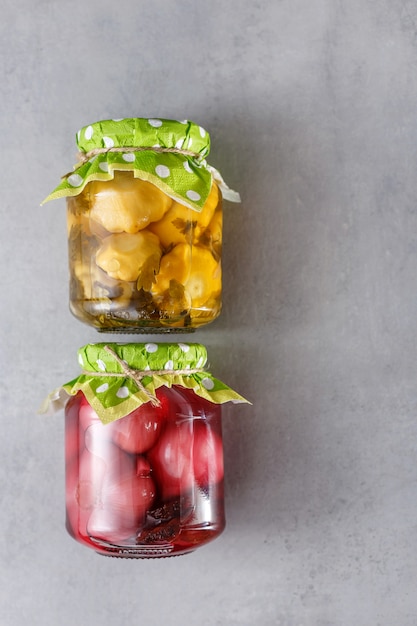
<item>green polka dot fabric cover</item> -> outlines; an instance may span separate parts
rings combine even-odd
[[[134,172],[134,176],[152,183],[173,199],[196,211],[201,211],[210,191],[213,178],[219,186],[225,199],[234,202],[240,202],[239,194],[228,188],[219,172],[205,161],[210,149],[210,138],[208,132],[200,126],[188,120],[181,121],[162,119],[130,118],[126,119],[100,121],[84,127],[77,133],[77,145],[80,152],[80,162],[74,166],[73,172],[64,176],[61,183],[44,201],[80,194],[88,182],[95,180],[113,180],[115,170],[126,170]]]
[[[155,390],[162,386],[178,385],[192,390],[197,395],[216,404],[222,404],[227,402],[244,403],[248,401],[204,369],[207,362],[207,351],[203,345],[195,343],[166,343],[162,344],[150,343],[130,343],[124,344],[108,343],[86,344],[78,352],[78,359],[83,371],[80,376],[58,388],[48,396],[40,410],[41,413],[51,414],[64,408],[70,396],[74,396],[78,391],[82,391],[102,422],[107,423],[120,419],[145,403],[150,402],[155,396]],[[131,369],[141,373],[142,390],[121,364],[120,359]],[[194,370],[189,374],[184,373],[186,369]],[[148,370],[150,375],[145,375]]]

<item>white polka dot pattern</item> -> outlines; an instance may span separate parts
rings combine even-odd
[[[178,202],[196,211],[201,211],[209,194],[216,171],[207,164],[205,160],[210,148],[210,136],[204,128],[187,120],[178,121],[159,118],[132,118],[106,120],[85,126],[77,134],[77,144],[81,154],[88,155],[75,168],[74,172],[64,177],[61,183],[48,197],[45,201],[61,197],[78,195],[91,180],[111,180],[116,170],[131,170],[135,176],[151,182]],[[233,201],[239,201],[236,191],[226,195],[228,189],[220,175],[216,178],[224,196]],[[184,155],[175,151],[185,150],[196,153],[193,155]]]

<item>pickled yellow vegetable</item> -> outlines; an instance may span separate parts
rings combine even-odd
[[[160,220],[172,205],[173,200],[152,184],[146,181],[135,178],[131,172],[116,171],[113,181],[92,181],[89,185],[89,195],[91,208],[90,213],[90,218],[112,233],[126,233],[133,234],[147,227],[149,223]]]
[[[161,294],[169,288],[171,280],[175,280],[184,286],[189,276],[191,265],[191,246],[187,244],[179,244],[162,257],[158,273],[155,279],[155,283],[152,290],[155,293]]]
[[[168,290],[173,280],[183,285],[186,293],[191,299],[191,307],[200,307],[209,299],[218,295],[221,289],[221,267],[219,262],[215,260],[209,249],[199,246],[192,246],[182,243],[176,246],[168,253],[162,257],[160,268],[151,291],[156,295],[161,295]]]
[[[163,218],[153,222],[149,227],[151,231],[158,235],[162,245],[166,248],[173,244],[186,243],[191,243],[197,240],[208,226],[221,199],[217,185],[213,184],[209,195],[204,206],[200,212],[194,211],[179,203],[174,202]]]
[[[203,247],[195,246],[193,249],[191,271],[189,276],[185,284],[185,288],[192,300],[193,309],[203,306],[209,299],[219,295],[221,290],[221,266],[219,262],[215,260],[213,256],[209,250]]]
[[[138,288],[150,289],[155,275],[158,271],[162,252],[158,237],[149,231],[140,231],[134,234],[123,233],[110,235],[104,239],[96,254],[96,263],[101,268],[111,277],[126,282],[136,281],[139,283]]]
[[[169,288],[159,295],[155,293],[154,300],[163,318],[171,320],[178,319],[181,324],[183,319],[190,311],[191,305],[191,299],[189,295],[186,291],[183,285],[173,278],[169,284]]]
[[[216,258],[221,258],[222,237],[223,213],[220,206],[215,212],[208,226],[199,239],[199,244],[208,247]]]

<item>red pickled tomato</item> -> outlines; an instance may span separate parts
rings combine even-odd
[[[155,443],[159,435],[162,423],[169,410],[167,397],[163,388],[159,388],[155,393],[162,406],[156,407],[152,406],[150,402],[142,405],[129,414],[115,421],[105,425],[107,437],[113,439],[114,443],[127,452],[135,454],[140,454],[151,448]],[[102,424],[96,412],[87,401],[83,395],[79,410],[79,418],[81,426],[85,430],[93,424]]]
[[[74,460],[66,465],[66,495],[67,513],[70,524],[75,532],[80,532],[84,537],[87,533],[87,522],[94,509],[101,506],[103,488],[106,482],[119,473],[135,473],[136,467],[134,459],[115,446],[105,435],[105,426],[99,422],[88,427],[83,436],[85,440],[85,447],[80,456],[75,456]]]
[[[67,466],[66,492],[67,516],[70,528],[74,533],[114,542],[124,540],[135,534],[144,522],[147,510],[155,499],[155,484],[150,475],[150,464],[144,457],[135,457],[126,453],[112,443],[106,435],[106,426],[100,423],[89,426],[85,433],[86,447],[81,456],[79,462],[77,458]]]
[[[150,475],[150,466],[148,461],[143,457],[131,455],[116,446],[111,438],[111,431],[108,426],[96,421],[85,430],[85,440],[86,450],[90,451],[93,457],[100,459],[105,463],[106,470],[100,488],[100,500],[89,520],[87,528],[90,535],[100,539],[115,542],[125,539],[135,534],[144,522],[147,510],[155,498],[155,487],[154,482]]]
[[[108,429],[108,426],[101,423],[102,422],[96,422],[87,427],[84,433],[84,437],[85,447],[92,453],[104,459],[108,464],[111,469],[112,463],[117,462],[116,456],[118,452],[111,439],[111,434]]]
[[[150,465],[146,472],[142,466],[140,475],[136,473],[123,474],[115,477],[105,484],[102,495],[103,503],[103,508],[112,512],[117,518],[121,518],[125,522],[137,524],[138,519],[143,520],[144,516],[151,505],[155,497],[155,489],[154,482],[150,475]]]
[[[149,402],[142,405],[129,414],[124,417],[112,422],[109,426],[114,443],[124,450],[130,453],[139,454],[144,453],[154,445],[161,431],[161,425],[164,418],[164,407],[155,407]]]
[[[102,484],[106,469],[106,464],[104,460],[92,454],[85,448],[80,457],[75,457],[73,461],[67,464],[66,469],[66,502],[67,520],[72,530],[76,534],[87,535],[87,524],[90,516],[95,507],[99,505]]]
[[[88,522],[88,531],[91,536],[112,543],[116,543],[127,540],[131,537],[135,537],[138,531],[143,527],[146,517],[147,510],[151,507],[156,495],[155,484],[150,475],[150,464],[142,457],[138,457],[134,471],[117,473],[104,483],[102,490],[102,499],[100,508],[95,509]]]
[[[208,423],[201,419],[187,419],[179,423],[167,423],[163,432],[155,446],[147,455],[161,491],[162,498],[165,499],[177,497],[185,491],[192,489],[195,483],[201,488],[217,483],[224,477],[222,440],[210,427]]]

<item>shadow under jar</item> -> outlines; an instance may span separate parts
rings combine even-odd
[[[70,311],[80,320],[104,332],[189,332],[214,320],[221,311],[221,292],[222,196],[215,181],[200,213],[172,199],[150,182],[134,177],[133,172],[115,171],[112,181],[90,181],[79,195],[67,198],[67,215],[69,250],[70,292]]]
[[[225,527],[223,453],[220,406],[195,395],[193,391],[178,386],[158,388],[156,394],[161,406],[156,407],[147,402],[128,415],[108,424],[102,423],[81,391],[67,403],[65,414],[66,454],[66,496],[67,530],[74,539],[103,555],[130,558],[149,558],[175,556],[188,553],[218,537]]]

